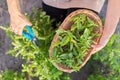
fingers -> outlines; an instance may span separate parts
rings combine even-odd
[[[92,53],[93,54],[99,51],[106,46],[107,43],[109,39],[104,39],[103,36],[100,40],[100,42],[96,45],[92,45],[93,48]]]
[[[21,31],[24,30],[22,28],[16,25],[11,25],[10,27],[11,31],[15,33],[15,34],[22,35]],[[16,26],[17,26],[17,27],[16,28]]]
[[[97,50],[98,52],[100,47],[101,49],[101,45],[98,43],[96,44],[92,44],[91,46],[93,49],[91,53],[93,54],[97,52]]]
[[[93,54],[96,53],[97,49],[97,48],[99,44],[92,44],[91,46],[93,49],[91,53]]]
[[[94,54],[99,51],[103,48],[104,48],[104,44],[99,44],[97,45],[93,48],[93,49],[91,53]]]
[[[32,26],[32,23],[29,21],[27,19],[24,15],[20,14],[18,16],[12,17],[11,18],[11,26],[10,27],[11,31],[19,35],[22,35],[22,32],[25,26],[28,25]]]
[[[91,53],[94,54],[98,51],[98,50],[94,48]]]
[[[22,35],[22,32],[24,28],[26,25],[26,23],[23,23],[18,25],[16,24],[12,24],[10,28],[11,28],[11,31],[19,35]]]
[[[94,48],[95,48],[97,44],[92,44],[91,47]]]

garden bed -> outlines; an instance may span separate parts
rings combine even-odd
[[[93,64],[94,66],[96,62],[92,63],[89,62],[92,60],[90,60],[85,67],[84,67],[78,72],[73,72],[71,75],[71,79],[74,80],[82,80],[80,79],[85,80],[87,80],[88,75],[91,74],[91,78],[90,76],[89,80],[100,79],[99,74],[100,74],[102,73],[98,73],[92,74],[91,72],[91,68],[93,69]],[[19,69],[18,65],[19,67],[20,65],[16,63],[17,66],[16,66],[13,64],[9,63],[9,61],[13,62],[13,63],[17,60],[13,58],[10,58],[12,57],[6,54],[2,54],[4,53],[0,54],[1,58],[0,56],[0,61],[2,61],[0,64],[0,66],[4,67],[1,69],[5,68],[3,69],[9,68],[10,70],[12,66],[15,70],[16,68]],[[15,80],[12,78],[16,78],[11,76],[13,75],[15,76],[16,74],[16,72],[10,71],[10,73],[7,71],[6,73],[8,73],[8,75],[5,76],[10,78],[10,77],[13,79],[7,79],[10,80]],[[102,11],[101,15],[104,16],[106,11],[105,7],[106,9],[106,6],[104,6],[102,10]],[[9,41],[8,37],[7,39],[6,36],[0,38],[5,38],[2,40]],[[0,31],[0,34],[3,35],[4,33],[4,35],[6,34],[2,31],[4,30]],[[118,29],[116,30],[120,30],[120,24],[118,24]],[[2,47],[2,52],[6,53],[6,52]],[[56,72],[58,71],[55,71],[54,72],[53,74],[52,73],[51,74],[51,75],[55,76],[53,75],[55,73]],[[88,65],[91,64],[91,65],[92,66],[88,68]],[[103,71],[104,68],[100,69],[99,70]],[[57,73],[55,74],[61,74],[61,72]],[[10,76],[9,74],[12,73],[14,73]],[[64,79],[62,80],[66,80],[68,79]],[[4,42],[3,45],[5,45]],[[8,45],[7,43],[6,47]],[[36,58],[39,59],[39,58],[40,57]],[[19,60],[18,62],[20,63]],[[98,70],[97,68],[96,71]],[[99,75],[94,75],[97,74]],[[97,78],[95,77],[98,76]],[[8,50],[7,48],[6,50]],[[49,70],[51,71],[51,69]],[[55,70],[57,69],[53,69]],[[1,74],[0,76],[1,78]],[[24,77],[23,75],[22,77]],[[54,80],[53,78],[52,80]],[[112,80],[114,80],[113,78]],[[101,55],[100,56],[101,58]],[[5,65],[2,65],[3,64]],[[39,65],[38,66],[39,68]]]

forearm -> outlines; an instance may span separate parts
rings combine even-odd
[[[15,13],[21,12],[19,4],[19,1],[17,0],[7,0],[8,8],[8,10],[10,14]]]
[[[120,17],[120,9],[119,11],[120,3],[119,5],[120,1],[120,0],[114,0],[116,1],[112,0],[107,0],[109,1],[108,4],[106,15],[106,17],[104,27],[103,36],[102,37],[106,38],[110,38],[113,33],[115,32],[117,25],[118,22]]]

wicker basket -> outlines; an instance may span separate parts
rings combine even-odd
[[[89,10],[81,9],[83,10],[77,10],[68,15],[60,26],[59,29],[62,29],[69,30],[71,26],[73,23],[74,22],[70,22],[71,17],[72,17],[78,14],[83,13],[85,14],[96,22],[98,23],[98,29],[97,27],[94,31],[95,33],[98,32],[100,34],[102,34],[103,26],[102,28],[102,23],[98,15],[97,15],[93,12]],[[83,60],[83,62],[80,66],[79,64],[79,68],[83,67],[87,62],[90,58],[92,54],[91,51],[94,49],[92,48],[88,49],[88,50],[85,54],[85,56]],[[60,63],[56,63],[56,65],[55,65],[59,70],[70,73],[74,71],[72,68],[67,67],[64,65]],[[56,33],[51,44],[49,52],[50,59],[52,59],[52,50],[53,46],[52,46],[54,42],[56,42],[58,39],[58,34]],[[96,38],[95,36],[94,41],[98,43],[101,36],[97,37]]]

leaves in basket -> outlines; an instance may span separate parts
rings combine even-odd
[[[55,42],[53,46],[54,46],[53,48],[52,55],[55,55],[51,57],[53,57],[53,60],[57,61],[58,59],[62,60],[59,62],[66,66],[70,68],[73,68],[75,70],[79,70],[79,65],[82,64],[84,56],[85,56],[85,54],[90,47],[91,44],[96,43],[93,40],[94,37],[99,36],[98,33],[95,33],[93,32],[94,28],[98,27],[98,24],[93,20],[85,14],[81,13],[77,15],[72,17],[72,18],[69,20],[73,22],[73,23],[70,30],[67,30],[59,29],[56,31],[59,36],[57,41]],[[54,53],[54,49],[56,50]]]

